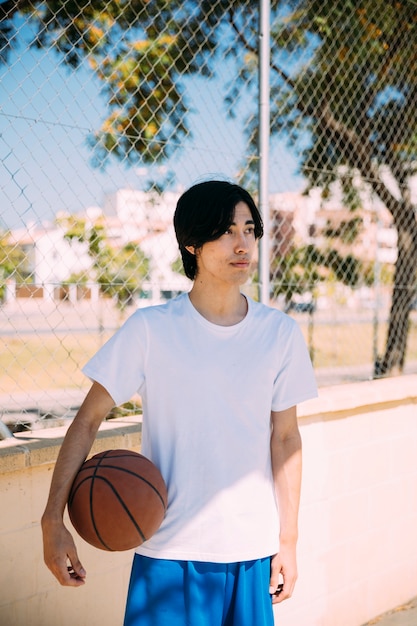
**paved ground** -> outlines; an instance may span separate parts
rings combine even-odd
[[[380,626],[417,626],[417,596],[410,601],[395,608],[382,615],[377,617],[362,626],[369,626],[373,625]]]

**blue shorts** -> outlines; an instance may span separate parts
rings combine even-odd
[[[270,564],[270,557],[248,562],[226,564],[154,559],[135,554],[132,569],[127,599],[124,626],[274,626],[271,596],[269,594]]]

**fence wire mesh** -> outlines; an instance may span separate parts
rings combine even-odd
[[[220,177],[240,182],[257,196],[259,189],[259,1],[82,1],[39,1],[0,2],[1,135],[0,224],[0,390],[2,421],[15,430],[72,415],[87,387],[79,368],[136,307],[163,301],[191,287],[182,272],[171,217],[181,190],[202,179]],[[271,1],[269,206],[270,214],[270,304],[296,317],[305,333],[320,385],[417,371],[417,222],[416,218],[417,88],[417,7],[415,1]],[[258,296],[256,267],[247,293]]]

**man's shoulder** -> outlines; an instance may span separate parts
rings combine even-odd
[[[267,320],[273,323],[290,327],[296,326],[296,323],[294,319],[279,309],[271,305],[267,305],[257,301],[250,299],[251,308],[254,314],[258,319],[262,319]]]
[[[186,305],[186,298],[188,297],[186,293],[183,293],[165,302],[138,308],[131,316],[134,320],[138,320],[142,319],[151,321],[166,318],[180,314],[184,309]]]

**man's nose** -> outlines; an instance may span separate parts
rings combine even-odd
[[[235,242],[235,250],[240,252],[244,252],[248,250],[248,239],[245,233],[241,233],[237,235],[237,238]]]

